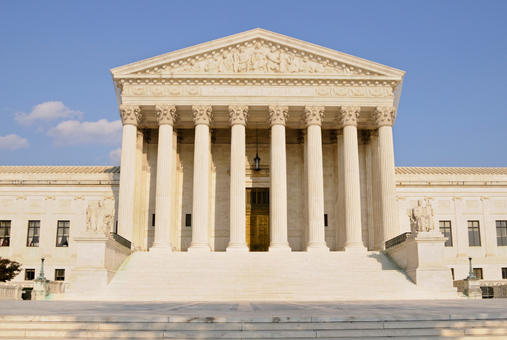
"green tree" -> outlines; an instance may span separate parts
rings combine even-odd
[[[19,274],[21,270],[21,268],[20,270],[21,264],[15,261],[12,261],[8,259],[0,257],[0,282],[6,282],[12,280],[15,276]]]

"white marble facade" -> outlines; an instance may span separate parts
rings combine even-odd
[[[24,268],[34,268],[37,276],[40,256],[46,256],[47,278],[53,279],[54,269],[66,269],[67,274],[76,264],[76,246],[73,238],[86,230],[86,209],[104,200],[106,208],[116,212],[113,230],[131,242],[135,251],[248,251],[245,241],[245,193],[247,188],[270,188],[270,251],[350,251],[383,250],[385,241],[411,229],[408,212],[421,198],[432,205],[434,226],[438,229],[440,221],[450,221],[453,245],[444,249],[446,264],[454,270],[456,280],[467,276],[468,255],[474,257],[474,267],[483,268],[485,279],[501,279],[501,268],[507,267],[507,247],[497,245],[496,221],[507,221],[507,170],[480,168],[395,168],[392,130],[405,72],[260,29],[250,31],[113,69],[112,73],[122,120],[124,124],[121,169],[110,167],[0,167],[0,221],[10,221],[10,242],[0,247],[0,256],[22,261]],[[56,247],[57,222],[70,221],[69,247]],[[28,222],[41,221],[39,247],[27,247]],[[469,247],[467,221],[479,221],[481,246]],[[259,172],[253,169],[257,150],[261,160]],[[186,214],[192,214],[192,227],[186,226]]]

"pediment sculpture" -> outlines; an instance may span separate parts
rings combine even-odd
[[[419,232],[429,232],[434,230],[433,215],[433,210],[430,204],[424,206],[424,200],[420,199],[415,207],[411,209],[410,218],[410,222],[412,234],[414,235]]]
[[[267,74],[358,74],[364,71],[353,66],[324,58],[314,56],[310,53],[293,49],[277,47],[277,45],[268,46],[260,42],[257,42],[237,47],[219,50],[204,54],[204,58],[197,56],[171,63],[170,67],[159,68],[154,72],[167,73],[206,73],[215,74],[219,73],[226,74],[242,73]]]
[[[104,201],[100,200],[97,207],[93,207],[89,204],[86,211],[86,232],[95,233],[104,233],[107,237],[112,229],[114,221],[114,209],[110,210],[105,207]]]

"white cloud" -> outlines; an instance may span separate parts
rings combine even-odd
[[[117,149],[111,151],[109,155],[110,159],[110,160],[112,163],[112,165],[120,165],[121,163],[121,148],[117,148]]]
[[[0,136],[0,150],[5,149],[9,150],[13,150],[21,148],[25,148],[29,147],[29,143],[27,139],[21,137],[15,134],[9,134],[4,137]]]
[[[52,101],[39,104],[33,107],[31,112],[28,114],[24,112],[16,112],[14,119],[19,123],[25,125],[29,125],[38,120],[49,121],[54,120],[60,118],[72,118],[76,116],[81,119],[82,112],[76,110],[72,110],[65,106],[62,102],[58,101]]]
[[[47,135],[56,138],[53,142],[53,146],[63,146],[83,144],[108,144],[112,145],[121,143],[122,133],[122,125],[121,120],[118,120],[110,122],[105,119],[103,119],[96,122],[81,122],[74,120],[65,121],[60,123],[55,127],[51,129],[47,132]]]

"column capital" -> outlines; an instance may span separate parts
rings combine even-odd
[[[288,106],[286,105],[270,105],[268,109],[269,111],[268,117],[268,121],[271,126],[276,125],[283,125],[285,126],[287,118],[288,118]]]
[[[192,105],[193,119],[195,125],[201,125],[203,124],[209,126],[212,116],[212,105]]]
[[[357,127],[357,123],[360,115],[361,107],[359,106],[342,106],[340,109],[338,118],[339,122],[343,127],[348,126],[352,126]]]
[[[158,124],[161,125],[171,125],[173,126],[177,118],[176,110],[176,106],[174,105],[169,105],[165,104],[167,105],[156,105],[155,109],[156,111]]]
[[[396,107],[392,106],[380,106],[375,109],[375,110],[372,116],[374,122],[378,127],[385,126],[393,126],[396,116]]]
[[[322,120],[324,116],[324,112],[325,108],[324,106],[320,106],[312,105],[310,106],[305,106],[304,113],[304,120],[307,127],[312,125],[316,125],[321,126],[322,124]]]
[[[142,117],[141,111],[139,105],[125,104],[123,104],[119,106],[120,114],[123,126],[124,125],[132,125],[137,126],[139,122]]]
[[[246,126],[246,125],[248,118],[248,105],[229,105],[229,119],[231,126],[240,124]]]

